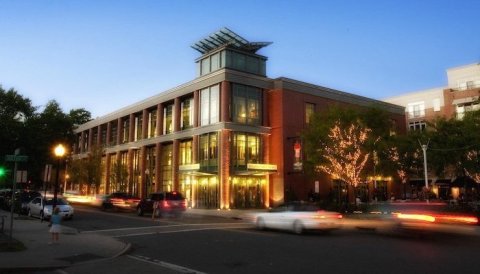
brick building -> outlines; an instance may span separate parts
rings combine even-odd
[[[332,180],[328,178],[308,178],[302,171],[303,154],[300,135],[313,113],[333,104],[357,107],[379,105],[387,110],[400,131],[404,131],[404,108],[391,104],[324,87],[285,78],[270,79],[266,75],[267,57],[257,54],[258,50],[271,44],[267,42],[250,42],[228,29],[224,28],[195,43],[192,47],[202,54],[197,60],[197,77],[191,81],[79,126],[76,130],[77,139],[73,149],[74,159],[83,159],[95,146],[104,148],[102,160],[105,170],[98,193],[109,193],[121,190],[142,197],[151,192],[177,190],[185,195],[191,207],[204,208],[262,208],[278,204],[287,198],[306,199],[310,190],[326,196],[332,187]],[[114,174],[120,165],[129,175],[124,181],[114,180]]]

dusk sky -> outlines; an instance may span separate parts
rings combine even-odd
[[[365,1],[357,0],[309,1],[305,0],[245,1],[224,0],[220,1],[155,1],[83,0],[79,1],[41,0],[28,1],[16,0],[0,0],[0,84],[5,89],[14,88],[41,109],[51,99],[57,100],[66,113],[73,108],[84,108],[91,112],[93,119],[195,79],[195,60],[201,54],[189,46],[223,27],[227,27],[251,42],[274,42],[257,53],[268,57],[267,76],[271,78],[286,77],[367,97],[378,99],[414,91],[447,85],[445,69],[480,62],[480,41],[479,0],[433,0]]]

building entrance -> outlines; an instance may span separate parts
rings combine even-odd
[[[232,207],[241,209],[248,208],[264,208],[265,204],[264,197],[266,180],[262,177],[233,177],[231,185],[231,195],[230,199]]]
[[[195,202],[195,207],[200,208],[215,208],[215,209],[219,208],[219,185],[218,180],[216,176],[212,176],[208,177],[198,177],[198,181],[195,188],[195,193],[196,197],[193,198]]]

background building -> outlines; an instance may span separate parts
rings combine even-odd
[[[124,191],[143,197],[150,192],[175,190],[183,192],[191,207],[206,208],[264,208],[281,202],[287,199],[306,199],[309,192],[313,191],[326,195],[332,190],[331,178],[307,178],[303,172],[303,152],[300,134],[308,124],[312,114],[334,104],[349,107],[381,106],[389,111],[399,130],[404,131],[404,109],[398,106],[343,92],[286,78],[271,79],[266,76],[266,57],[256,53],[270,42],[250,42],[225,27],[191,46],[202,54],[197,60],[197,78],[175,88],[166,91],[79,126],[76,132],[77,139],[73,149],[75,160],[85,158],[97,147],[104,149],[102,160],[105,170],[98,192],[105,193]],[[87,191],[86,185],[79,185],[82,191]]]
[[[425,129],[427,125],[426,121],[432,121],[435,117],[456,118],[461,119],[465,112],[480,109],[479,99],[480,91],[480,64],[472,64],[468,65],[447,69],[448,86],[435,88],[409,93],[394,97],[383,99],[387,102],[405,107],[406,119],[407,127],[411,130],[420,130]]]

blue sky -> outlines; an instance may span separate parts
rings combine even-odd
[[[480,43],[478,15],[480,0],[441,0],[357,1],[337,0],[329,1],[285,0],[265,1],[258,0],[186,1],[155,1],[83,0],[79,1],[43,0],[26,1],[18,0],[0,0],[0,83],[5,89],[14,88],[40,108],[51,99],[57,100],[65,111],[75,108],[84,108],[92,112],[93,117],[101,116],[194,79],[195,75],[194,61],[199,55],[190,45],[223,27],[227,27],[250,41],[268,41],[274,43],[258,52],[268,57],[267,70],[268,78],[286,77],[377,99],[398,95],[403,93],[446,85],[446,68],[480,62]]]

